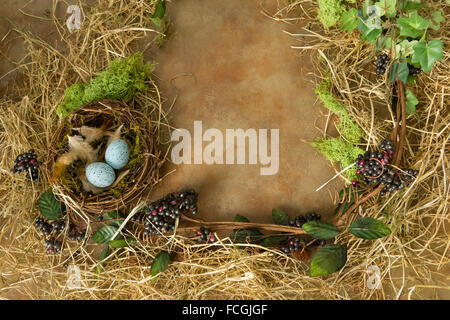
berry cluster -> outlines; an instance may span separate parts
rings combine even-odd
[[[364,155],[360,154],[356,160],[356,173],[363,176],[363,182],[376,185],[381,184],[385,187],[381,190],[380,195],[384,195],[388,192],[392,192],[396,190],[401,190],[405,186],[404,181],[413,180],[418,173],[417,170],[408,169],[396,172],[391,168],[389,164],[394,154],[393,142],[389,140],[383,140],[380,145],[382,152],[372,151],[367,151]],[[359,185],[357,180],[352,181],[353,186]]]
[[[294,220],[290,220],[289,223],[290,226],[295,226],[301,228],[303,224],[310,221],[319,220],[321,219],[321,216],[319,214],[312,212],[311,213],[307,213],[304,217],[303,215],[296,216]]]
[[[14,167],[9,171],[13,174],[21,172],[26,172],[26,179],[36,181],[39,179],[38,172],[39,174],[39,166],[41,163],[37,159],[37,155],[33,152],[35,152],[33,148],[27,152],[18,155],[14,163]]]
[[[144,235],[163,233],[173,231],[175,228],[176,219],[180,217],[180,215],[191,211],[193,214],[197,214],[197,208],[198,194],[193,189],[177,193],[171,193],[152,203],[140,214],[136,215],[135,221],[140,221],[144,220],[145,229],[144,231]]]
[[[310,240],[308,241],[307,239],[293,236],[294,237],[289,237],[285,243],[281,246],[281,250],[286,253],[289,253],[300,250],[307,246],[308,242],[311,245],[318,245],[322,246],[326,244],[326,242],[327,241],[318,239]],[[311,243],[309,242],[314,241]]]
[[[413,65],[408,63],[409,74],[414,77],[418,76],[421,72],[422,71],[421,67],[416,67]]]
[[[48,240],[45,241],[45,245],[47,253],[51,254],[55,254],[59,252],[60,252],[62,246],[62,242],[57,240],[56,241],[53,237]]]
[[[73,241],[77,240],[76,241],[80,242],[84,239],[86,234],[86,230],[79,231],[74,228],[72,225],[69,231],[68,236],[69,240]]]
[[[35,220],[34,225],[35,227],[39,228],[40,232],[45,235],[55,234],[59,234],[60,233],[64,230],[66,225],[64,221],[53,221],[50,225],[49,221],[39,217]]]
[[[377,57],[376,64],[376,74],[380,75],[385,73],[390,59],[388,55],[384,53]]]
[[[202,226],[198,231],[197,229],[198,241],[204,241],[215,242],[216,240],[216,238],[209,229],[207,229]]]

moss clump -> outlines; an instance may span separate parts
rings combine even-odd
[[[364,153],[363,150],[346,141],[339,137],[335,138],[327,138],[329,139],[319,138],[310,144],[317,148],[319,152],[323,154],[329,161],[335,162],[339,162],[342,168],[345,168],[350,165],[353,164],[358,155]],[[355,171],[355,170],[349,170],[345,171],[344,175],[348,180],[359,179]]]
[[[77,83],[66,89],[64,101],[57,107],[56,111],[61,118],[65,118],[71,113],[79,108],[84,104],[89,102],[106,98],[119,100],[125,102],[129,101],[137,91],[145,91],[147,87],[144,80],[150,79],[154,64],[146,63],[144,65],[142,53],[137,53],[128,58],[115,60],[111,61],[108,68],[104,71],[100,73],[87,84]]]
[[[330,161],[335,162],[339,162],[342,168],[345,168],[352,164],[359,154],[365,153],[362,149],[354,145],[360,142],[364,133],[358,125],[354,123],[345,108],[330,92],[330,80],[327,79],[319,83],[315,91],[319,98],[326,108],[330,110],[339,116],[339,119],[336,126],[342,136],[341,137],[324,139],[320,137],[310,144],[318,149],[323,155]],[[347,170],[344,174],[345,178],[352,180],[358,178],[354,170]]]
[[[329,28],[333,26],[338,23],[345,9],[345,7],[340,0],[319,0],[318,18],[325,28]]]
[[[330,87],[331,83],[329,79],[326,79],[319,84],[315,91],[319,98],[322,102],[326,108],[330,110],[339,116],[339,120],[336,124],[337,128],[343,137],[348,141],[355,144],[359,143],[362,138],[364,133],[360,127],[355,123],[352,120],[345,108],[330,92]]]

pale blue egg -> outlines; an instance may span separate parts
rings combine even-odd
[[[113,168],[109,165],[105,163],[101,162],[96,162],[91,164],[86,167],[86,177],[89,182],[93,185],[97,187],[102,188],[108,187],[114,183],[115,179],[115,173]]]
[[[128,163],[129,159],[129,149],[128,145],[125,140],[120,139],[116,139],[110,143],[106,150],[105,155],[105,161],[114,169],[118,170],[124,167]]]

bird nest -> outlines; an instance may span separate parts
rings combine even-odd
[[[81,210],[85,213],[99,215],[111,211],[124,210],[134,205],[159,180],[159,169],[161,165],[160,153],[157,149],[151,130],[151,121],[145,114],[129,107],[120,101],[105,99],[100,101],[92,102],[83,106],[68,117],[52,136],[46,163],[47,174],[51,177],[58,157],[68,150],[68,137],[74,134],[74,128],[85,126],[98,128],[108,122],[110,131],[122,126],[122,135],[132,146],[130,150],[130,160],[123,170],[129,171],[118,184],[98,194],[94,194],[83,189],[79,175],[85,166],[77,161],[68,166],[60,177],[51,182],[57,196],[71,208]]]

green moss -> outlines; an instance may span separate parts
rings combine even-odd
[[[360,142],[364,134],[363,130],[355,123],[352,120],[345,108],[330,92],[330,86],[331,84],[330,79],[326,79],[319,83],[315,91],[319,98],[322,102],[325,107],[333,112],[339,116],[339,119],[336,125],[337,128],[343,137],[350,142],[355,144]]]
[[[330,92],[330,87],[331,83],[329,78],[319,83],[315,91],[325,107],[338,115],[339,119],[336,125],[337,128],[341,134],[341,137],[324,139],[320,138],[311,143],[311,145],[317,148],[319,152],[323,154],[328,160],[336,163],[340,163],[341,167],[344,168],[352,164],[359,154],[364,153],[363,150],[356,146],[361,140],[364,134],[363,130],[355,123],[352,120],[345,108]],[[354,170],[350,169],[345,172],[344,175],[347,179],[352,180],[358,178]]]
[[[318,17],[321,23],[327,28],[331,27],[338,23],[341,18],[341,16],[345,9],[345,6],[341,2],[341,0],[319,0],[319,4]]]
[[[148,90],[144,80],[151,78],[151,73],[155,65],[148,63],[144,64],[142,53],[137,53],[132,56],[124,59],[112,60],[108,68],[104,71],[100,73],[87,84],[77,83],[66,89],[64,101],[58,106],[56,110],[59,116],[63,118],[79,108],[84,104],[92,101],[107,98],[119,100],[126,102],[130,100],[137,91],[143,91]]]
[[[326,139],[320,138],[311,143],[312,146],[317,148],[319,152],[323,154],[329,161],[335,162],[339,162],[342,168],[344,168],[354,163],[355,160],[359,154],[363,154],[365,152],[358,147],[346,141],[339,137],[335,138],[330,138]],[[355,170],[350,169],[350,170],[345,171],[344,175],[348,180],[358,179]]]

